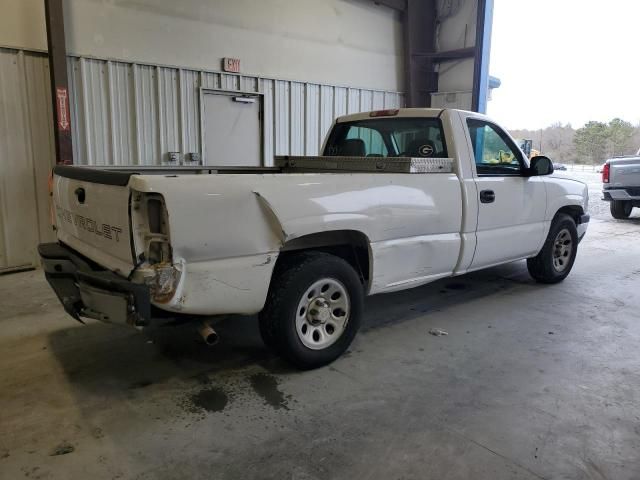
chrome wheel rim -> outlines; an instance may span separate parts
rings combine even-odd
[[[573,253],[573,240],[567,228],[560,230],[556,236],[553,245],[553,263],[554,269],[558,272],[564,272],[569,266]]]
[[[315,282],[305,291],[300,300],[296,313],[296,331],[301,342],[308,348],[314,350],[321,350],[327,348],[336,342],[344,332],[349,319],[350,311],[350,302],[346,287],[336,279],[325,278]]]

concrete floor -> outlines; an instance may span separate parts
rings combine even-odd
[[[137,479],[493,479],[640,479],[640,218],[615,222],[598,207],[571,276],[559,286],[540,286],[529,280],[524,261],[403,292],[368,299],[365,326],[349,353],[329,367],[305,373],[295,372],[263,350],[254,318],[240,318],[220,325],[222,343],[213,349],[200,347],[187,332],[174,329],[152,344],[137,332],[92,322],[83,327],[65,315],[38,271],[0,277],[3,299],[0,314],[0,479],[132,478]],[[435,337],[427,334],[431,327],[445,328],[449,336]]]

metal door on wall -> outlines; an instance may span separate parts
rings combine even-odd
[[[203,164],[213,166],[258,166],[262,164],[262,148],[261,97],[257,95],[246,95],[242,94],[205,91],[202,97],[203,145]]]

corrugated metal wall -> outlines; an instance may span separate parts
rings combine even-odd
[[[180,152],[182,160],[185,154],[193,152],[201,153],[201,88],[230,91],[259,93],[263,96],[264,164],[271,165],[275,154],[317,154],[325,134],[335,117],[347,113],[402,106],[405,101],[400,93],[256,77],[87,58],[70,57],[68,61],[74,154],[76,164],[103,165],[158,165],[167,160],[167,152]],[[48,174],[55,160],[49,77],[47,56],[43,53],[0,48],[0,271],[37,264],[36,247],[38,242],[52,240],[47,183]]]
[[[180,157],[193,152],[201,153],[200,88],[263,94],[264,165],[272,165],[273,155],[294,154],[316,155],[327,131],[335,117],[347,113],[403,106],[404,100],[401,93],[316,84],[213,72],[85,58],[71,57],[68,62],[74,146],[74,161],[78,164],[100,165],[109,164],[159,165],[167,161],[167,152],[180,152]]]
[[[38,242],[51,240],[53,236],[50,226],[47,181],[50,169],[54,162],[54,154],[50,89],[47,57],[43,54],[0,48],[0,272],[17,268],[36,265],[36,247]]]

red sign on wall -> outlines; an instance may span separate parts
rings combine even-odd
[[[223,71],[227,72],[238,73],[240,72],[240,59],[226,57],[224,58],[223,59]]]
[[[70,115],[68,99],[68,93],[67,88],[61,87],[56,87],[56,99],[57,113],[58,131],[70,131]]]

